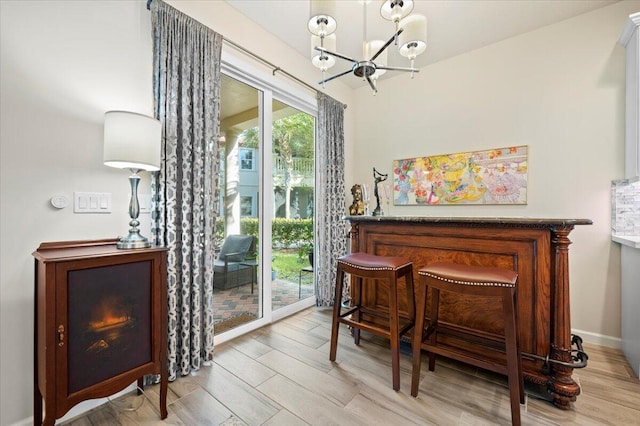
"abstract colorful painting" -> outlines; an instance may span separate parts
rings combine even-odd
[[[394,185],[394,205],[446,205],[469,204],[527,204],[527,146],[516,146],[480,151],[412,158],[393,161]]]

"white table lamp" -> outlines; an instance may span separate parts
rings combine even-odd
[[[111,167],[129,169],[132,173],[129,177],[131,188],[131,197],[129,206],[130,226],[129,234],[117,243],[117,249],[130,249],[151,247],[148,239],[140,235],[138,218],[140,210],[137,195],[137,189],[140,179],[139,172],[143,170],[150,171],[156,171],[160,169],[161,127],[160,122],[153,118],[140,114],[122,111],[110,111],[105,113],[104,130],[104,164]]]

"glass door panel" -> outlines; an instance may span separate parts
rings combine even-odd
[[[217,335],[262,317],[262,283],[260,279],[259,248],[259,230],[260,210],[259,206],[261,145],[260,140],[261,130],[259,126],[261,92],[255,88],[223,73],[221,81],[220,134],[220,150],[219,201],[217,206],[216,239],[216,256],[214,274],[214,294],[213,299],[215,324],[213,332]]]
[[[272,258],[271,287],[272,307],[274,311],[313,296],[314,290],[313,257],[314,231],[314,187],[315,183],[314,164],[314,147],[315,117],[277,100],[272,100],[272,191]]]
[[[219,156],[220,170],[218,188],[219,200],[216,206],[216,263],[214,275],[214,334],[222,341],[273,320],[288,315],[313,303],[314,289],[313,255],[314,239],[314,193],[315,177],[314,166],[315,116],[301,110],[313,111],[309,104],[295,100],[287,103],[274,99],[273,91],[231,69],[221,75]]]

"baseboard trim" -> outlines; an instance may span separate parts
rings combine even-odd
[[[63,416],[55,421],[56,423],[68,421],[85,414],[89,411],[109,402],[109,398],[114,399],[127,393],[137,389],[137,383],[134,382],[126,388],[107,398],[102,398],[86,400],[76,405]],[[30,416],[29,418],[23,419],[9,426],[24,426],[33,425],[34,417]]]
[[[26,426],[33,425],[34,418],[33,419],[33,416],[30,417],[14,423],[9,426]]]
[[[621,338],[594,333],[582,330],[573,329],[571,333],[578,335],[582,338],[584,342],[598,345],[616,349],[621,349]]]

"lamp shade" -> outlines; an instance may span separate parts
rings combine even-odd
[[[312,34],[311,39],[311,57],[313,65],[317,67],[326,69],[330,68],[335,65],[335,59],[332,55],[324,54],[320,54],[322,53],[314,48],[321,46],[321,38]],[[336,50],[336,38],[335,34],[324,37],[324,41],[322,47],[330,51],[335,52]],[[324,60],[320,59],[324,56]]]
[[[313,35],[322,36],[326,36],[336,32],[337,24],[335,17],[335,0],[311,0],[310,5],[310,18],[308,24],[308,29]]]
[[[414,4],[412,0],[383,0],[382,5],[380,11],[382,17],[393,22],[397,22],[401,19],[408,15],[413,9]]]
[[[427,20],[425,16],[415,14],[404,19],[400,22],[400,26],[404,31],[398,36],[399,46],[400,44],[399,53],[403,56],[407,57],[410,59],[415,59],[415,57],[425,51],[427,46]]]
[[[104,128],[104,164],[111,167],[155,171],[160,170],[161,125],[159,120],[141,114],[122,111],[110,111],[105,113]]]

